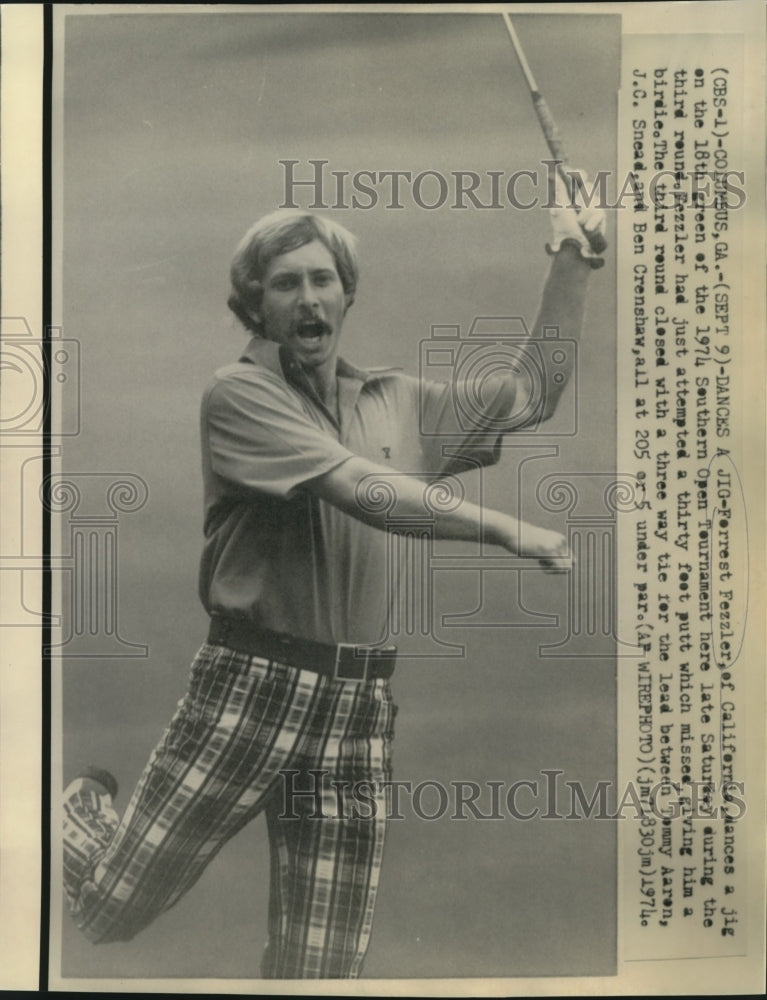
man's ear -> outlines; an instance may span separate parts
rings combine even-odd
[[[344,316],[347,313],[354,301],[354,294],[350,293],[345,293],[345,303]]]
[[[258,326],[260,326],[262,321],[261,312],[261,306],[263,295],[263,287],[260,281],[252,281],[249,287],[247,296],[243,302],[248,318]]]

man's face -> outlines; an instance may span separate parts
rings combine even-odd
[[[263,336],[288,346],[302,365],[313,368],[335,361],[346,307],[346,296],[331,253],[322,242],[316,240],[275,258],[268,265],[263,281],[263,294],[260,308],[257,313],[262,325]]]

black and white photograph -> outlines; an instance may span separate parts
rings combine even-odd
[[[571,822],[568,779],[587,791],[615,774],[615,664],[601,621],[573,636],[568,613],[568,506],[599,515],[599,489],[613,476],[615,279],[611,246],[595,254],[588,241],[607,227],[605,210],[589,208],[586,223],[549,192],[552,159],[504,19],[472,14],[273,13],[72,14],[63,23],[62,335],[77,334],[82,372],[78,433],[67,446],[50,502],[69,506],[73,559],[96,560],[87,589],[66,588],[68,633],[62,635],[62,762],[65,796],[64,891],[75,918],[61,927],[63,977],[385,978],[610,974],[615,968],[615,827],[592,818]],[[583,171],[615,170],[619,17],[515,17],[516,33]]]
[[[496,995],[663,992],[664,968],[710,957],[712,989],[738,960],[761,964],[763,847],[745,839],[764,813],[764,765],[749,754],[765,686],[760,636],[763,463],[743,460],[764,438],[744,406],[764,359],[750,373],[739,335],[750,307],[745,251],[755,237],[744,86],[750,64],[744,6],[717,45],[710,18],[699,46],[665,31],[658,4],[643,4],[646,22],[619,3],[577,5],[54,5],[48,13],[49,169],[43,415],[5,408],[2,458],[15,480],[12,515],[37,504],[48,555],[35,571],[26,544],[3,541],[4,625],[41,629],[43,756],[40,982],[60,991],[306,993],[361,979],[360,993],[473,989]],[[3,311],[4,379],[21,381],[39,331],[13,300]],[[29,428],[45,438],[38,461],[27,455]]]

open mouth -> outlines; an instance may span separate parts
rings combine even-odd
[[[300,322],[297,327],[296,331],[297,335],[302,342],[309,344],[315,344],[320,342],[322,337],[331,333],[331,329],[329,325],[320,319],[314,319]]]

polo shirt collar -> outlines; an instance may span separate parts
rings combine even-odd
[[[241,356],[239,361],[247,361],[258,364],[287,379],[288,364],[290,357],[289,353],[279,344],[258,336],[253,336]],[[352,379],[364,383],[371,377],[370,373],[351,364],[339,356],[337,360],[336,373],[338,377]]]

